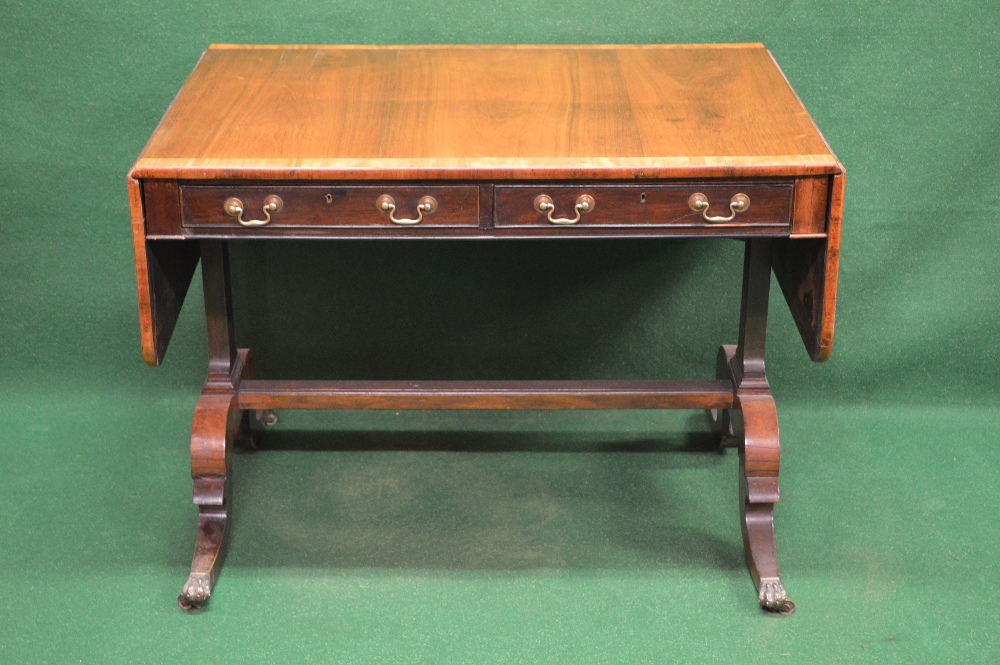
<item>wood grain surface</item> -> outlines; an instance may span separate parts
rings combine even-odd
[[[774,269],[811,358],[825,361],[832,349],[845,173],[767,50],[760,44],[729,45],[560,46],[213,46],[205,53],[137,161],[129,180],[144,358],[149,364],[160,364],[197,261],[198,249],[187,241],[252,237],[490,238],[583,237],[792,236],[775,244]],[[726,214],[725,198],[752,185],[751,208],[728,224],[701,223],[684,205],[685,195],[668,201],[660,196],[688,186],[710,195],[712,215]],[[412,218],[418,196],[438,186],[441,208],[416,226],[396,226],[370,204],[372,186],[398,192],[399,217]],[[601,193],[595,209],[574,225],[554,226],[530,206],[533,186],[551,190],[560,217],[570,215],[577,192]],[[278,186],[287,204],[268,227],[245,228],[220,211],[231,194],[243,198],[249,220],[260,218],[262,197]],[[790,201],[784,189],[771,189],[775,183],[793,183]]]
[[[146,221],[143,204],[143,184],[129,177],[128,186],[132,223],[132,232],[135,263],[143,356],[146,363],[155,366],[160,365],[165,354],[199,258],[199,245],[180,241],[147,242],[146,237]],[[162,210],[158,207],[153,207],[158,212]]]
[[[787,234],[792,192],[792,184],[726,183],[712,184],[699,183],[678,185],[638,185],[634,186],[597,184],[581,185],[524,184],[514,185],[499,185],[495,187],[494,227],[553,227],[546,215],[535,210],[533,202],[537,195],[548,195],[556,205],[555,217],[573,216],[575,202],[580,195],[591,195],[596,204],[590,212],[581,215],[576,227],[596,227],[661,226],[679,228],[712,228],[724,233],[738,233],[741,227],[756,226],[784,227]],[[750,205],[746,211],[736,214],[731,222],[708,222],[704,216],[731,216],[729,204],[735,194],[749,195]],[[707,213],[691,210],[688,198],[697,192],[705,194],[711,203]]]
[[[432,227],[479,227],[479,191],[476,185],[454,186],[404,186],[393,182],[391,186],[372,186],[364,185],[319,187],[298,185],[269,185],[265,187],[234,186],[220,187],[185,186],[180,191],[184,226],[242,229],[236,219],[225,212],[223,203],[230,197],[237,197],[247,206],[247,218],[262,218],[263,202],[267,196],[278,195],[283,201],[283,209],[272,214],[266,228],[275,229],[303,227],[317,229],[384,227],[399,230]],[[437,201],[437,210],[423,216],[417,226],[399,226],[393,223],[386,211],[378,209],[376,203],[380,195],[391,195],[397,207],[395,214],[397,218],[412,219],[416,217],[418,203],[423,196],[431,196]]]
[[[729,177],[751,175],[803,176],[839,173],[838,162],[767,50],[760,44],[682,46],[265,46],[213,46],[207,50],[137,161],[132,174],[136,178],[457,179]]]
[[[823,199],[826,203],[827,232],[823,238],[800,238],[779,240],[776,244],[773,259],[773,270],[807,350],[814,362],[828,361],[832,353],[835,323],[841,235],[844,202],[845,172],[831,178],[830,194]]]
[[[666,409],[670,408],[725,409],[734,407],[732,386],[726,381],[466,381],[428,381],[412,382],[390,381],[303,381],[253,380],[240,383],[238,394],[238,406],[243,409],[523,409],[536,410],[559,409]]]

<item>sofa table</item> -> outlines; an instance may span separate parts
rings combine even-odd
[[[718,415],[720,445],[739,448],[742,528],[748,565],[763,609],[787,613],[794,608],[782,585],[775,545],[772,510],[778,499],[779,443],[776,411],[764,370],[765,332],[772,269],[812,360],[823,361],[831,354],[845,172],[767,50],[760,44],[725,45],[539,46],[212,46],[205,52],[139,157],[128,177],[144,359],[149,365],[160,365],[196,266],[201,260],[207,325],[208,376],[195,408],[190,448],[198,527],[191,573],[178,601],[186,609],[206,603],[220,570],[230,507],[230,452],[249,436],[250,415],[268,423],[279,409],[703,409]],[[299,381],[258,379],[250,350],[235,348],[228,253],[229,242],[356,238],[409,239],[661,238],[698,236],[740,239],[745,245],[738,344],[720,348],[716,381]]]

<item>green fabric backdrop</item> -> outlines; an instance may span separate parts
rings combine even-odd
[[[860,659],[990,662],[997,651],[999,470],[996,440],[1000,261],[1000,6],[995,2],[486,2],[110,2],[4,2],[0,40],[0,524],[0,662],[172,662],[191,656],[211,662],[643,662],[648,660],[850,662]],[[735,508],[735,458],[704,453],[707,431],[698,414],[285,414],[266,451],[236,459],[238,521],[229,559],[209,610],[183,616],[172,601],[185,577],[195,527],[185,455],[191,410],[205,373],[200,288],[192,289],[162,369],[141,363],[125,174],[198,57],[209,43],[762,42],[770,49],[848,171],[836,340],[830,363],[811,365],[776,287],[767,361],[783,424],[783,498],[777,518],[786,583],[801,610],[785,621],[759,614],[743,564]],[[741,248],[738,243],[621,241],[614,243],[320,243],[235,247],[238,337],[257,351],[264,374],[385,378],[708,377],[718,344],[735,342]],[[314,274],[315,289],[284,288]]]

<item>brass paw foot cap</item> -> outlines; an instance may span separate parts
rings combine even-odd
[[[211,585],[208,575],[202,574],[192,574],[185,585],[178,599],[179,606],[184,610],[188,610],[201,607],[207,602],[211,595]]]
[[[780,579],[776,578],[766,578],[760,580],[759,593],[759,602],[762,608],[767,610],[784,614],[790,614],[794,609],[794,604],[789,601]]]

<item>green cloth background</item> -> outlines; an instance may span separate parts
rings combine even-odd
[[[0,663],[316,662],[320,663],[997,662],[1000,603],[1000,459],[997,428],[1000,214],[1000,5],[993,0],[936,2],[805,1],[449,2],[443,0],[318,2],[6,2],[0,34]],[[768,368],[783,427],[782,502],[775,511],[784,578],[799,611],[785,619],[760,613],[744,563],[736,507],[737,456],[713,454],[701,413],[285,413],[263,450],[234,459],[236,517],[226,566],[207,610],[185,615],[174,604],[189,565],[195,525],[186,457],[190,417],[206,369],[200,282],[195,282],[162,369],[141,363],[125,174],[201,52],[211,43],[461,43],[736,42],[761,41],[770,49],[848,171],[836,342],[830,363],[811,365],[778,291],[773,289]],[[729,240],[621,243],[327,243],[235,246],[238,337],[255,349],[266,375],[375,378],[710,377],[718,344],[735,342],[741,246]]]

